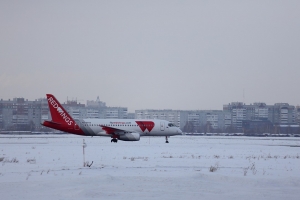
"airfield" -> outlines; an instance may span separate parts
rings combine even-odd
[[[143,137],[137,142],[125,142],[111,143],[110,138],[102,137],[84,137],[73,135],[0,135],[0,189],[1,199],[138,199],[299,199],[300,193],[300,138],[242,137],[175,136],[169,138],[169,144],[165,143],[164,137]],[[85,149],[85,159],[89,164],[94,163],[89,167],[83,167],[83,138],[87,145]]]

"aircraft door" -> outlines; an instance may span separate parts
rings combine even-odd
[[[166,123],[162,122],[160,124],[160,130],[163,131],[165,130],[165,124]]]

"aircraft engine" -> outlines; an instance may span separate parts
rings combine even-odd
[[[140,139],[140,134],[138,133],[127,133],[119,136],[119,140],[126,141],[139,141]]]

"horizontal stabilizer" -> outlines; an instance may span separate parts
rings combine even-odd
[[[61,123],[59,123],[52,121],[44,121],[45,124],[45,122],[58,125],[61,125]],[[43,124],[43,123],[42,122],[42,124]]]

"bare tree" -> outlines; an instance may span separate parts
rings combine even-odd
[[[188,120],[183,128],[183,132],[190,133],[194,132],[194,126],[193,122],[190,122]]]

